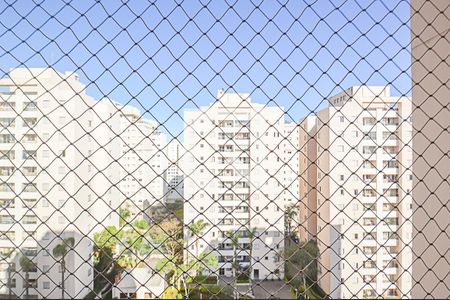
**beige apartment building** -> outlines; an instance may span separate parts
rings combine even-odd
[[[328,107],[300,121],[300,222],[303,228],[300,232],[300,238],[304,240],[316,237],[320,251],[319,285],[333,298],[411,297],[411,268],[412,260],[411,243],[412,227],[411,223],[412,201],[410,194],[412,188],[411,111],[411,99],[407,97],[397,97],[391,96],[389,87],[354,86],[330,98]]]
[[[302,241],[316,239],[317,233],[317,193],[316,189],[317,181],[317,167],[315,166],[317,155],[317,143],[315,137],[315,133],[317,118],[313,115],[304,118],[300,120],[299,129],[299,194],[299,236]]]

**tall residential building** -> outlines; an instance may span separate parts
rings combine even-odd
[[[299,125],[294,122],[284,124],[283,138],[281,142],[282,160],[284,163],[277,176],[282,176],[281,183],[285,186],[282,197],[285,201],[285,206],[287,207],[296,205],[298,201],[299,187],[299,182],[298,178],[299,172],[299,158],[298,154],[299,146]]]
[[[315,115],[308,116],[300,120],[299,129],[299,200],[298,204],[299,218],[299,238],[304,241],[307,240],[316,239],[317,233],[317,193],[316,189],[317,181],[317,167],[315,166],[317,155],[317,143],[315,137],[315,132],[317,119]]]
[[[227,231],[239,234],[237,262],[244,268],[251,266],[251,277],[256,279],[275,278],[283,278],[284,262],[280,259],[284,246],[284,205],[291,198],[289,180],[295,180],[294,176],[283,174],[292,159],[288,159],[295,151],[289,148],[285,142],[291,138],[289,131],[296,128],[285,122],[285,113],[281,107],[272,107],[252,102],[249,94],[231,94],[220,90],[216,101],[208,106],[193,110],[186,110],[184,114],[185,127],[184,134],[184,144],[186,152],[182,159],[185,176],[185,191],[184,222],[187,225],[202,219],[209,224],[200,237],[194,236],[185,229],[185,238],[188,242],[188,252],[192,254],[211,251],[218,256],[219,266],[213,270],[217,275],[232,276],[233,244]],[[251,240],[247,231],[256,229],[256,237]]]
[[[121,207],[130,211],[131,215],[131,219],[142,217],[148,207],[160,204],[165,202],[166,194],[166,180],[167,158],[165,152],[166,142],[166,135],[159,130],[157,122],[147,119],[140,113],[139,109],[130,105],[124,105],[105,98],[99,101],[95,109],[100,110],[107,116],[106,123],[114,127],[114,141],[118,148],[120,153],[115,164],[120,180],[119,186]]]
[[[167,203],[184,200],[184,178],[183,173],[180,167],[181,160],[184,154],[184,149],[182,144],[177,140],[175,139],[168,144],[166,150],[166,154],[168,162],[168,166],[166,174],[167,188]]]
[[[118,206],[117,188],[110,182],[118,182],[117,175],[108,168],[117,152],[116,148],[109,146],[111,133],[108,126],[93,127],[98,118],[95,112],[95,100],[85,94],[85,88],[75,73],[68,72],[61,74],[50,68],[40,69],[19,68],[10,71],[9,76],[0,80],[0,84],[3,88],[0,94],[0,191],[0,275],[1,281],[0,294],[4,297],[11,293],[24,297],[24,287],[28,286],[31,298],[59,298],[61,294],[60,281],[60,257],[53,257],[53,248],[65,239],[71,237],[75,239],[74,249],[66,256],[65,288],[67,297],[81,298],[93,288],[92,237],[94,232],[106,226],[118,224],[118,216],[113,209]],[[19,262],[22,256],[26,256],[36,264],[29,274],[28,283]],[[11,292],[8,287],[7,282],[11,281]]]
[[[308,205],[301,205],[300,217],[302,221],[317,223],[317,227],[313,228],[308,224],[302,225],[311,232],[300,234],[303,239],[316,235],[320,251],[319,284],[333,298],[370,297],[410,297],[412,285],[411,280],[412,253],[411,249],[412,229],[411,219],[412,211],[412,201],[410,193],[412,188],[411,112],[412,108],[411,98],[391,96],[389,87],[355,86],[329,98],[330,106],[316,113],[316,118],[303,119],[300,137],[302,147],[300,151],[301,168],[300,173],[307,175],[301,179],[302,201]],[[310,178],[316,174],[317,178]]]
[[[412,81],[414,144],[413,226],[414,230],[413,235],[413,298],[421,299],[425,298],[450,299],[450,251],[448,251],[450,243],[450,229],[448,225],[450,218],[450,154],[450,86],[449,82],[450,66],[450,7],[448,1],[433,1],[411,0],[411,50],[412,58],[411,69]]]

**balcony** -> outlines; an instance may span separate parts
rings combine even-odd
[[[23,175],[26,176],[36,176],[37,174],[37,167],[24,167],[22,170]]]
[[[29,102],[24,102],[23,105],[23,111],[26,112],[33,112],[38,110],[37,105],[35,102],[27,101]]]
[[[5,215],[0,215],[0,225],[8,225],[15,224],[15,217],[16,216],[7,214]]]
[[[22,220],[22,223],[26,225],[35,224],[37,224],[38,220],[37,216],[31,215],[25,215]]]
[[[13,118],[0,118],[0,127],[7,128],[14,128],[15,126],[15,119]]]
[[[218,174],[218,176],[224,176],[229,177],[234,176],[234,172],[235,173],[233,169],[225,169],[221,170]]]
[[[362,149],[362,154],[365,156],[370,156],[376,154],[377,146],[363,146]]]
[[[39,140],[37,135],[35,134],[25,134],[22,139],[22,142],[27,143],[35,143],[39,141],[37,140]]]
[[[34,127],[37,123],[37,118],[24,118],[24,126],[30,128]]]
[[[0,192],[4,192],[6,193],[10,192],[14,192],[15,188],[15,184],[13,183],[1,183],[0,186]]]
[[[23,184],[22,192],[28,193],[32,193],[37,192],[36,184],[32,183],[26,183],[28,184]]]
[[[395,175],[383,175],[383,183],[398,183],[398,175],[394,174]],[[395,196],[398,196],[398,190],[396,194],[395,192]]]
[[[15,208],[15,203],[14,199],[0,199],[0,208],[4,208],[2,209],[9,208]]]
[[[15,158],[15,151],[13,150],[0,150],[0,160],[8,161],[10,160],[14,160]]]
[[[220,145],[218,151],[219,152],[223,153],[230,152],[234,152],[233,146],[231,145]]]
[[[14,102],[8,102],[3,100],[1,101],[0,102],[0,112],[7,112],[14,111],[16,106],[16,103]]]
[[[26,160],[29,159],[36,159],[37,157],[37,152],[34,150],[24,150],[22,153],[22,159]]]
[[[9,144],[17,142],[17,141],[14,135],[10,134],[0,134],[0,143],[5,144]]]
[[[363,247],[363,253],[366,255],[372,255],[376,253],[377,252],[377,248],[375,247]]]
[[[385,155],[394,156],[398,155],[399,149],[397,146],[383,146],[383,152]]]
[[[376,275],[364,275],[363,278],[364,283],[369,284],[376,284],[377,280],[376,279]],[[375,266],[373,267],[371,268],[373,268],[377,267]]]
[[[0,167],[0,176],[10,176],[14,174],[15,168],[13,167]]]
[[[374,127],[377,123],[377,122],[376,118],[372,117],[364,117],[363,120],[363,126]]]
[[[382,119],[381,123],[386,126],[398,126],[399,124],[399,118],[395,117],[386,117]]]
[[[220,128],[230,128],[234,127],[234,121],[232,120],[221,120],[220,122],[219,120],[217,126]]]

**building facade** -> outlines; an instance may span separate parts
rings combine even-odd
[[[109,168],[103,169],[116,153],[114,148],[100,146],[102,138],[110,135],[110,129],[93,127],[97,117],[93,109],[95,101],[85,93],[85,87],[74,72],[59,73],[50,68],[38,69],[21,68],[11,70],[8,77],[1,79],[0,83],[5,89],[0,95],[0,152],[0,209],[1,296],[8,298],[10,294],[24,297],[24,289],[28,287],[31,298],[59,298],[61,294],[60,279],[60,257],[54,257],[52,252],[56,245],[63,243],[63,239],[74,238],[74,249],[66,255],[65,296],[79,298],[88,293],[93,286],[93,267],[91,257],[93,246],[91,240],[94,232],[99,229],[99,222],[103,226],[118,224],[118,217],[113,208],[118,206],[117,188],[109,183],[118,179]],[[26,282],[23,268],[19,262],[24,255],[33,262]],[[103,161],[96,163],[95,157],[102,157]]]
[[[149,207],[165,203],[167,187],[166,178],[166,171],[168,161],[165,152],[165,147],[167,146],[166,135],[159,130],[157,122],[145,118],[136,107],[129,105],[125,105],[106,99],[101,99],[96,106],[96,110],[101,110],[105,117],[104,123],[112,127],[114,134],[112,144],[119,148],[119,154],[115,163],[114,161],[114,168],[118,172],[121,208],[128,210],[130,213],[130,220],[145,217],[145,213]]]
[[[450,218],[449,204],[450,184],[448,179],[450,175],[450,133],[448,129],[450,120],[450,88],[449,84],[450,64],[449,50],[450,46],[450,7],[447,1],[431,1],[411,0],[411,42],[412,66],[411,70],[412,80],[414,143],[414,159],[413,220],[414,228],[413,251],[414,255],[413,274],[413,298],[433,298],[437,299],[450,298],[449,286],[450,254],[448,250],[450,242],[450,228],[447,223]]]
[[[166,174],[167,188],[167,202],[171,203],[184,200],[184,177],[183,172],[180,165],[182,158],[184,154],[184,147],[177,139],[173,139],[168,145],[166,150],[166,154],[168,162],[168,166]]]
[[[203,220],[209,224],[200,237],[191,234],[189,230],[185,230],[185,238],[188,242],[187,252],[192,253],[210,252],[218,256],[219,267],[210,270],[221,276],[231,276],[233,272],[232,263],[235,251],[237,251],[237,262],[249,271],[251,277],[255,279],[283,278],[284,266],[281,257],[284,246],[284,219],[285,195],[292,200],[290,193],[297,195],[297,191],[291,192],[286,179],[295,180],[294,176],[283,174],[291,160],[287,158],[295,152],[284,143],[291,138],[289,130],[297,127],[286,124],[284,112],[281,107],[268,107],[251,101],[249,94],[231,94],[220,90],[216,101],[208,106],[193,110],[185,111],[184,145],[186,152],[182,160],[185,188],[184,222],[187,226],[195,221]],[[236,237],[238,233],[238,246],[234,246],[230,236]]]
[[[299,158],[299,195],[298,210],[299,214],[298,218],[299,228],[299,237],[301,241],[316,239],[317,235],[317,193],[316,189],[317,181],[317,168],[315,165],[317,157],[317,143],[315,137],[315,132],[317,119],[315,115],[314,115],[303,118],[299,123],[299,150],[298,154]]]
[[[332,298],[395,297],[411,297],[412,231],[411,217],[412,213],[412,200],[410,195],[412,187],[412,151],[411,147],[412,131],[410,115],[412,108],[411,99],[406,97],[395,97],[390,95],[389,87],[355,86],[329,99],[329,107],[315,113],[315,117],[309,117],[303,120],[300,138],[302,142],[300,151],[302,202],[300,214],[300,222],[306,222],[301,239],[316,237],[320,252],[319,275],[319,284]]]

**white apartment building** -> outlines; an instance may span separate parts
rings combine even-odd
[[[187,225],[202,219],[209,224],[200,238],[191,235],[188,229],[184,231],[189,253],[212,252],[218,256],[219,267],[210,270],[221,276],[232,276],[233,245],[227,234],[228,230],[240,234],[237,261],[244,267],[251,265],[251,278],[259,279],[283,278],[284,262],[280,259],[284,246],[284,205],[291,197],[289,180],[294,180],[296,176],[286,173],[294,151],[287,146],[286,140],[298,138],[290,136],[290,131],[297,127],[285,123],[285,113],[281,107],[271,107],[252,102],[249,94],[231,94],[220,90],[216,101],[208,106],[193,110],[186,110],[184,114],[185,127],[184,134],[184,144],[186,152],[182,160],[182,165],[185,176],[184,195],[185,193],[184,222]],[[251,241],[248,234],[248,230],[256,229],[256,237]]]
[[[77,74],[69,72],[62,74],[50,68],[22,68],[10,70],[9,76],[0,80],[2,91],[0,95],[0,249],[0,295],[8,298],[8,266],[11,271],[11,293],[24,297],[25,286],[29,286],[30,298],[59,298],[61,294],[59,258],[52,257],[53,248],[65,238],[71,237],[75,238],[75,248],[66,257],[65,291],[67,297],[81,298],[93,288],[93,270],[91,257],[93,246],[91,240],[94,231],[109,225],[117,225],[118,217],[113,208],[118,206],[117,189],[109,182],[118,182],[118,176],[107,167],[117,153],[116,147],[109,147],[111,132],[108,126],[94,127],[98,117],[92,109],[96,101],[85,94],[85,87],[79,80]],[[36,264],[27,283],[18,260],[23,256],[27,256]]]
[[[168,162],[168,166],[166,174],[167,186],[167,202],[172,203],[176,201],[180,201],[184,200],[184,178],[183,173],[180,167],[181,161],[184,154],[184,149],[182,144],[176,139],[173,139],[168,145],[166,149],[166,154]]]
[[[167,144],[166,135],[159,130],[157,122],[147,119],[140,113],[139,109],[130,105],[124,105],[105,98],[99,101],[96,106],[96,110],[101,110],[106,117],[105,123],[116,127],[114,134],[114,144],[118,146],[120,152],[116,163],[115,161],[116,170],[119,174],[119,181],[120,199],[121,207],[129,210],[131,214],[131,220],[142,217],[148,207],[164,203],[166,196],[166,172],[168,161],[165,152],[165,148]]]
[[[307,167],[308,170],[301,169],[301,199],[304,203],[315,203],[311,206],[301,205],[300,222],[316,222],[316,229],[310,224],[302,224],[309,232],[302,231],[299,238],[304,239],[316,236],[320,251],[319,285],[333,298],[410,297],[412,253],[411,249],[412,227],[411,223],[412,201],[410,194],[412,187],[411,113],[412,107],[411,98],[390,96],[390,87],[354,86],[330,98],[330,106],[316,113],[316,118],[304,119],[301,123],[300,139],[301,143],[300,158],[301,168]],[[316,178],[305,185],[305,180],[316,173]],[[311,144],[317,147],[317,151],[311,150]],[[308,193],[315,188],[318,193]]]
[[[299,146],[299,125],[293,122],[291,123],[285,123],[284,126],[283,139],[281,144],[281,148],[283,155],[282,161],[285,162],[278,173],[283,175],[282,181],[285,187],[283,191],[283,197],[285,200],[285,206],[294,206],[298,203],[299,187],[299,182],[298,178],[299,174],[299,158],[298,154]]]

